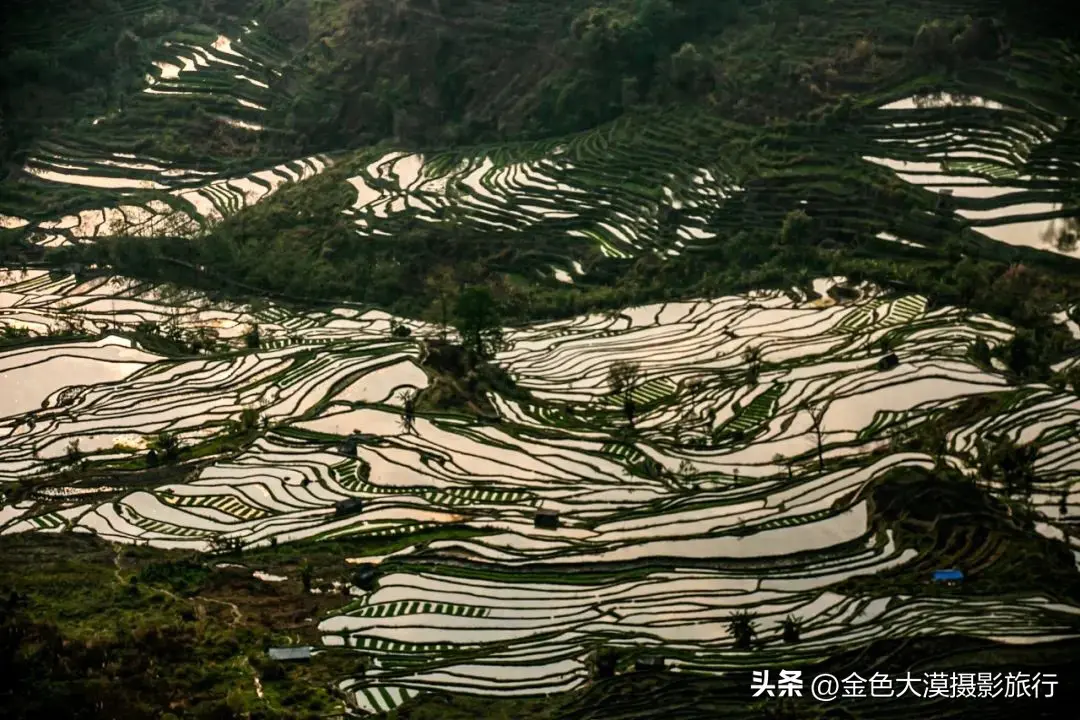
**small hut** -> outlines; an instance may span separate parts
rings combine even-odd
[[[635,664],[635,671],[640,672],[656,672],[665,670],[665,661],[663,657],[655,655],[646,655],[636,659]]]
[[[933,572],[932,577],[933,582],[941,584],[952,585],[957,585],[963,581],[965,575],[962,571],[955,569],[938,570]]]
[[[268,654],[271,660],[279,661],[298,662],[305,662],[310,660],[312,656],[312,646],[293,646],[291,647],[277,647],[268,649]]]
[[[547,509],[540,509],[536,511],[534,518],[534,527],[537,528],[554,530],[559,528],[560,523],[558,511]]]
[[[354,435],[351,435],[346,438],[339,448],[340,453],[348,457],[356,457],[357,455],[358,438]]]
[[[339,517],[361,512],[364,505],[362,498],[349,498],[335,502],[335,516]]]

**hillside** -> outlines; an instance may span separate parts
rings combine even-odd
[[[1052,16],[1064,6],[995,1],[761,0],[98,0],[76,3],[15,3],[1,24],[0,343],[0,703],[12,717],[520,719],[1061,717],[1053,700],[1073,693],[1080,628],[1080,449],[1080,37]],[[988,698],[793,700],[750,696],[754,672],[784,668],[837,677],[945,673],[1026,673],[1036,696]],[[271,659],[271,647],[314,648],[301,663]],[[940,569],[961,570],[962,582],[934,580]]]
[[[936,5],[894,7],[874,18],[885,2],[765,3],[754,0],[619,0],[596,4],[578,0],[554,4],[525,0],[481,0],[311,3],[306,0],[232,0],[199,4],[140,0],[99,0],[73,3],[17,3],[4,33],[6,161],[49,130],[95,119],[120,126],[150,155],[213,157],[250,157],[253,152],[301,155],[360,147],[388,140],[414,148],[532,139],[588,129],[638,109],[700,102],[733,120],[757,122],[808,110],[895,77],[919,24],[936,16]],[[251,60],[249,80],[237,84],[191,52],[219,33],[244,43]],[[212,110],[230,95],[259,104],[259,123],[272,130],[259,137],[258,152],[238,134],[214,128]],[[178,71],[171,98],[140,98],[147,74],[169,80],[174,66]],[[170,127],[167,139],[137,131],[152,119]],[[196,102],[203,94],[219,102]]]

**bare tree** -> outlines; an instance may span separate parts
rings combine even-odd
[[[685,484],[689,484],[693,477],[699,474],[697,467],[692,462],[687,459],[683,459],[680,463],[677,472],[678,478]]]
[[[436,312],[440,326],[441,339],[445,342],[447,338],[447,334],[450,323],[450,313],[457,296],[457,289],[452,271],[449,267],[441,266],[434,271],[425,279],[425,284],[428,290],[437,296],[436,305]]]
[[[640,366],[636,363],[632,363],[625,361],[617,361],[610,366],[608,373],[608,383],[612,394],[622,399],[624,413],[631,426],[633,425],[636,407],[632,394],[640,378]]]
[[[778,453],[773,456],[772,460],[775,464],[785,466],[787,471],[788,480],[792,480],[792,470],[791,461],[782,454]]]
[[[404,429],[408,433],[414,432],[416,391],[412,390],[408,390],[402,394],[403,404],[403,411],[402,420]]]
[[[617,361],[610,366],[608,373],[608,383],[612,394],[618,396],[627,396],[631,394],[640,377],[640,364],[623,361]]]
[[[803,407],[810,416],[812,429],[815,435],[818,459],[819,471],[824,471],[823,446],[823,439],[822,422],[828,407],[824,404],[819,403],[817,404],[808,404]]]

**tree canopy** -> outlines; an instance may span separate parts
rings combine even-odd
[[[456,329],[460,336],[463,346],[477,357],[484,359],[492,357],[499,348],[502,342],[501,320],[497,305],[490,289],[485,286],[470,286],[462,290],[457,299],[454,312]]]

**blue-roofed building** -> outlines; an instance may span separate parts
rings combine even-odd
[[[933,572],[932,578],[934,582],[945,583],[958,583],[964,580],[964,574],[962,571],[954,569],[945,569],[943,570],[938,570]]]

